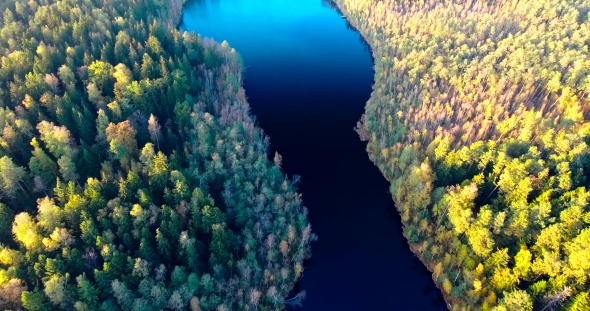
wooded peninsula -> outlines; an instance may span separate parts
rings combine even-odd
[[[192,33],[177,31],[184,0],[8,0],[0,1],[0,309],[5,310],[217,310],[281,310],[288,303],[298,303],[305,293],[287,296],[303,273],[303,261],[311,256],[309,242],[315,239],[295,184],[280,172],[281,157],[276,153],[274,163],[267,158],[269,139],[254,123],[242,86],[243,64],[238,54],[225,42],[220,44]]]
[[[403,231],[412,250],[428,268],[452,310],[528,311],[533,310],[590,310],[590,237],[589,180],[590,106],[589,3],[581,0],[519,0],[497,1],[468,0],[428,1],[393,0],[335,0],[336,4],[371,45],[375,61],[375,82],[372,95],[357,129],[361,139],[368,141],[367,152],[391,184],[390,190],[404,225]]]

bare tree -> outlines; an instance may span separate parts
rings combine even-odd
[[[277,152],[275,152],[274,161],[275,166],[277,166],[280,170],[282,163],[282,156]]]
[[[21,293],[28,289],[20,279],[12,279],[0,287],[0,308],[13,309],[20,309],[21,305]]]
[[[277,290],[275,286],[274,285],[270,287],[267,292],[267,297],[271,299],[272,299],[274,305],[276,306],[279,301],[279,295]]]
[[[158,122],[156,118],[153,114],[150,114],[150,117],[148,121],[148,129],[152,142],[155,142],[158,148],[158,150],[160,150],[159,143],[159,139],[161,135],[161,127]]]
[[[292,307],[302,307],[302,302],[306,297],[306,291],[304,290],[300,292],[295,296],[284,301],[286,302],[286,303]]]
[[[258,310],[258,306],[261,295],[261,292],[256,289],[251,289],[250,292],[250,304],[254,306],[256,310]]]
[[[200,302],[200,300],[196,297],[193,296],[190,301],[190,310],[193,311],[201,311]]]
[[[47,83],[54,93],[55,94],[59,94],[60,90],[59,87],[59,79],[53,74],[46,74],[44,78],[45,82]]]
[[[556,293],[546,295],[542,300],[542,301],[545,305],[541,311],[550,310],[555,310],[572,294],[572,290],[570,286],[565,286],[562,290],[555,292]]]

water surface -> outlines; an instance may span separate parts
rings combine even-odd
[[[445,310],[444,303],[428,272],[411,252],[401,233],[400,220],[388,192],[388,183],[368,158],[365,147],[353,130],[370,95],[374,72],[371,54],[361,42],[359,34],[347,28],[346,23],[339,13],[322,4],[321,0],[196,0],[186,5],[181,28],[196,32],[219,41],[226,41],[242,55],[246,67],[245,86],[249,103],[260,125],[271,138],[271,152],[278,151],[283,157],[283,171],[289,175],[298,174],[303,177],[300,187],[313,229],[320,239],[312,244],[313,258],[308,262],[298,289],[306,289],[307,295],[303,310]]]

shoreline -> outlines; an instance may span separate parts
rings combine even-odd
[[[431,278],[435,286],[440,292],[449,310],[451,310],[455,300],[441,288],[441,286],[434,278],[434,270],[426,259],[423,258],[415,249],[416,245],[411,243],[405,233],[404,229],[406,225],[402,218],[401,220],[402,226],[402,234],[406,241],[411,251],[428,270],[431,274]],[[350,19],[350,15],[341,0],[323,0],[323,2],[332,7],[343,16],[348,24],[359,33],[364,40],[369,46],[373,60],[375,60],[375,48],[373,44],[371,44],[370,39],[366,37],[357,25],[357,21]],[[373,160],[369,152],[367,151],[370,160],[379,170],[387,181],[390,182],[384,174],[380,167]],[[374,78],[373,84],[375,88],[376,81]],[[370,97],[367,104],[371,101]],[[365,105],[366,110],[367,105]],[[393,197],[391,199],[393,202]]]

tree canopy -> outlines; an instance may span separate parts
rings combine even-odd
[[[367,148],[370,157],[391,183],[391,193],[404,223],[404,233],[412,250],[428,267],[452,310],[588,310],[590,256],[589,157],[590,130],[589,113],[590,68],[588,2],[575,0],[548,0],[480,1],[336,0],[336,4],[371,45],[375,61],[375,82],[373,92],[357,130],[362,139],[369,142]]]
[[[0,2],[0,234],[0,309],[55,310],[280,310],[291,300],[286,298],[303,272],[303,261],[311,256],[310,243],[315,238],[295,186],[267,156],[268,140],[251,115],[242,86],[242,61],[234,49],[197,35],[176,30],[184,0],[9,0]]]

